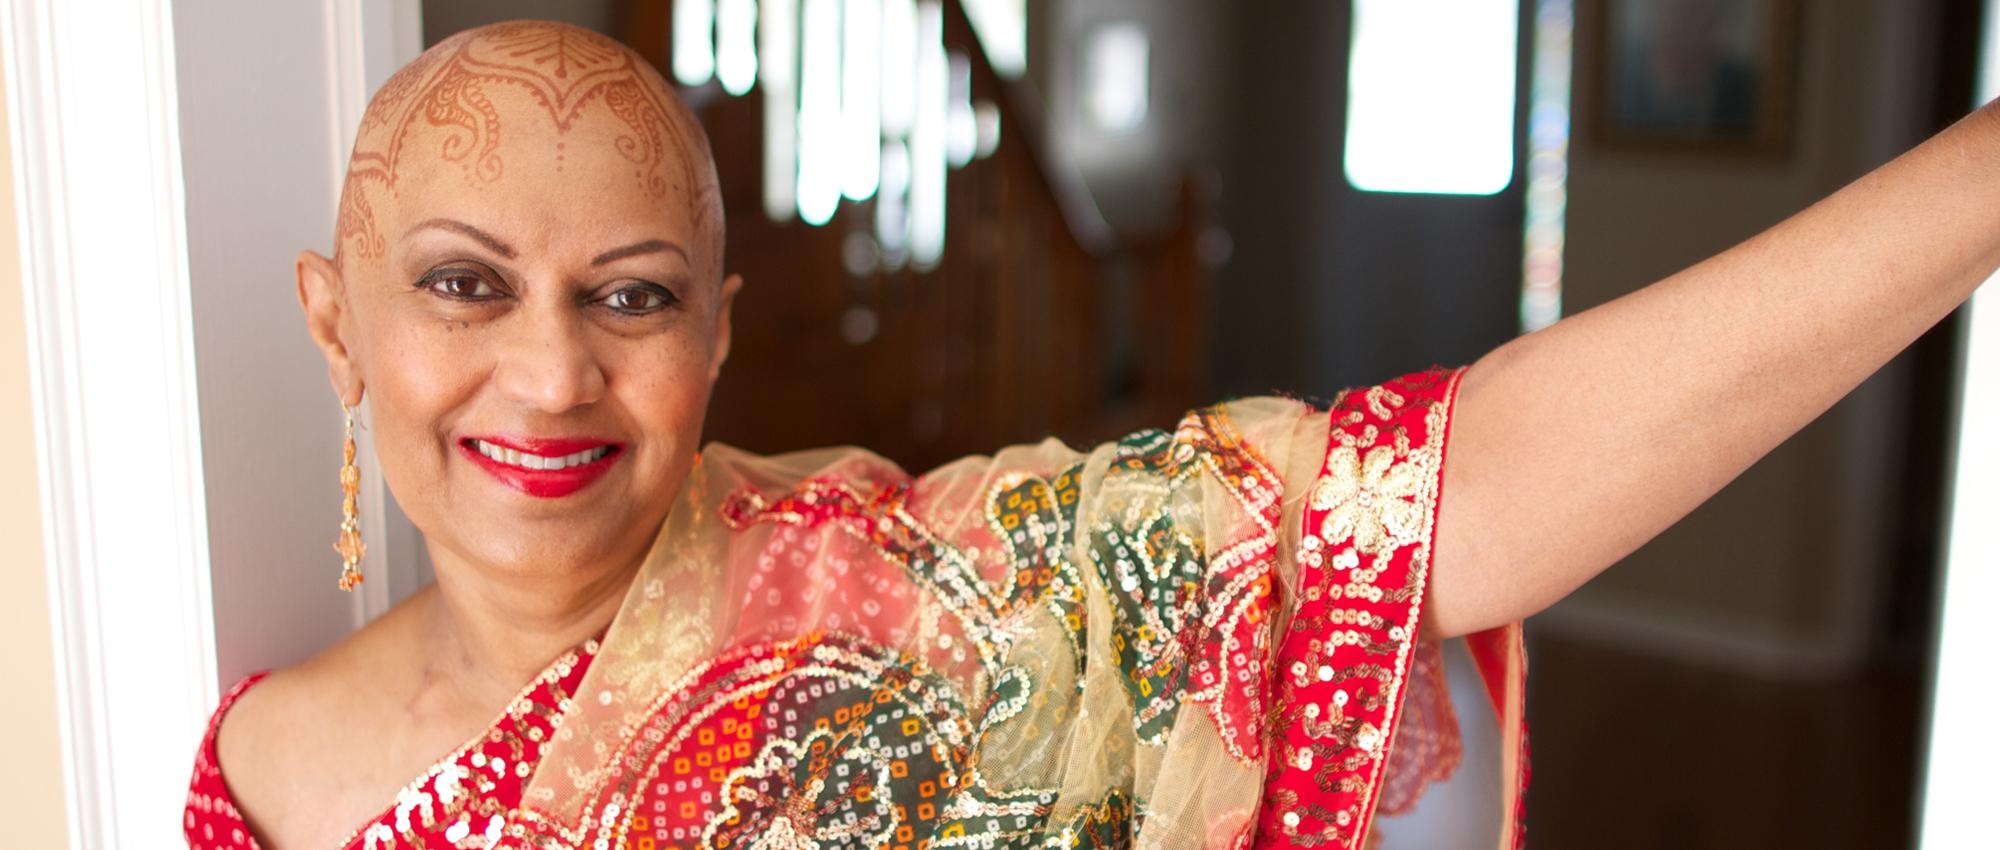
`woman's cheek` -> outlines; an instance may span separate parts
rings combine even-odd
[[[650,346],[635,346],[611,355],[617,359],[605,365],[619,403],[640,429],[642,438],[662,449],[654,462],[670,467],[696,448],[707,402],[706,359],[699,341],[687,338],[692,334],[676,334],[670,341]],[[662,485],[678,484],[671,470],[661,468],[654,473]]]
[[[416,333],[404,327],[386,335],[378,349],[371,371],[378,387],[378,396],[389,396],[404,415],[417,415],[431,404],[426,400],[437,395],[439,387],[455,382],[455,378],[441,372],[457,369],[447,350],[431,339],[432,334]]]
[[[383,332],[372,347],[370,376],[378,420],[387,420],[379,438],[386,453],[394,453],[398,465],[408,469],[438,470],[445,462],[443,443],[451,428],[453,413],[476,395],[482,376],[482,353],[477,326],[462,320],[422,316],[382,322]]]

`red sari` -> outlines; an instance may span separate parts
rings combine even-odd
[[[1283,399],[1253,399],[1192,412],[1174,432],[1143,432],[1081,454],[1053,442],[960,461],[918,478],[851,448],[763,459],[717,446],[707,450],[608,633],[560,657],[480,736],[438,762],[345,843],[346,848],[886,848],[1519,846],[1521,795],[1527,776],[1522,720],[1523,657],[1518,625],[1443,643],[1416,642],[1458,373],[1436,370],[1341,394],[1328,412]],[[253,847],[214,758],[214,727],[252,676],[223,699],[197,761],[185,827],[192,847]]]

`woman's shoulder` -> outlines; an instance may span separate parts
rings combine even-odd
[[[342,669],[348,666],[337,661],[338,653],[331,649],[303,662],[252,676],[239,685],[234,697],[218,707],[214,725],[214,748],[221,765],[226,765],[231,787],[264,787],[279,765],[294,763],[293,755],[311,751],[330,719],[339,716],[344,693]]]
[[[241,694],[222,720],[218,735],[226,759],[234,742],[258,744],[268,737],[299,738],[303,733],[301,723],[351,716],[371,704],[393,697],[393,690],[418,668],[417,654],[411,651],[423,630],[423,611],[432,590],[425,590],[330,646],[296,664],[272,670]]]
[[[267,732],[280,732],[288,739],[301,734],[300,721],[328,718],[354,712],[355,702],[378,700],[400,677],[406,665],[397,660],[410,658],[421,618],[420,612],[427,590],[305,660],[261,674],[252,687],[243,690],[221,718],[218,733],[226,758],[235,741],[256,742]]]
[[[412,609],[420,595],[326,649],[298,663],[246,678],[217,709],[203,754],[213,760],[213,770],[226,787],[232,803],[249,815],[306,811],[316,806],[321,791],[303,778],[310,775],[340,775],[339,754],[354,751],[353,734],[366,720],[399,703],[398,687],[414,668],[396,660],[409,657],[419,619]],[[273,825],[254,823],[261,834]]]

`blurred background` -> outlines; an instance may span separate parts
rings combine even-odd
[[[241,674],[294,660],[415,588],[427,572],[413,531],[379,490],[369,492],[370,595],[340,609],[324,554],[331,477],[301,480],[296,446],[335,446],[336,411],[254,398],[284,380],[320,401],[319,363],[298,329],[287,283],[291,253],[331,233],[331,192],[366,90],[340,81],[381,77],[417,50],[470,26],[517,17],[565,19],[628,42],[678,85],[712,138],[729,218],[726,265],[749,280],[738,304],[735,348],[711,412],[711,437],[761,452],[856,442],[914,468],[1053,434],[1079,445],[1174,420],[1186,409],[1223,398],[1276,392],[1315,400],[1434,364],[1465,365],[1506,340],[1638,289],[1776,223],[1959,118],[1976,102],[1988,14],[1983,0],[1353,0],[1301,3],[1164,0],[414,0],[318,4],[175,4],[166,23],[176,41],[191,308],[209,537],[190,561],[214,590],[198,609],[212,636],[192,717]],[[1692,516],[1531,624],[1529,837],[1534,848],[1914,847],[1921,804],[1965,317],[1955,315]],[[47,669],[49,618],[90,597],[51,565],[53,591],[24,569],[0,592],[2,637],[24,650],[0,672],[27,692],[75,693],[61,645],[53,684]],[[32,445],[25,349],[5,349],[0,434]],[[33,485],[0,488],[7,536],[42,540]],[[24,701],[9,726],[49,729],[73,707]],[[61,789],[30,785],[0,793],[54,820]],[[0,336],[46,319],[0,311]],[[325,90],[330,103],[287,114],[298,93]],[[244,58],[258,50],[300,52],[295,66]],[[269,137],[239,132],[243,114],[282,128]],[[37,89],[14,87],[12,117],[38,100]],[[296,78],[243,72],[244,65],[301,69]],[[1755,399],[1715,398],[1718,419]]]
[[[425,0],[425,40],[506,17],[558,17],[634,45],[684,90],[714,144],[729,218],[728,268],[745,275],[736,346],[712,413],[712,437],[762,451],[858,442],[916,468],[1052,433],[1081,444],[1173,420],[1181,410],[1222,397],[1277,392],[1317,398],[1434,364],[1465,364],[1511,337],[1637,289],[1770,226],[1962,116],[1973,102],[1979,4],[1898,0],[1556,0],[1267,4],[1145,0],[507,0]],[[1531,843],[1538,848],[1897,847],[1914,841],[1957,320],[1944,325],[1691,517],[1531,626]],[[1716,398],[1715,417],[1755,400]]]

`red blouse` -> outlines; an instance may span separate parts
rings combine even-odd
[[[599,644],[593,639],[557,659],[513,699],[487,731],[435,763],[427,772],[398,791],[394,803],[359,828],[340,847],[345,848],[422,848],[426,850],[496,846],[511,813],[519,807],[523,787],[597,650]],[[258,847],[229,791],[216,751],[216,733],[225,714],[241,695],[266,675],[260,672],[241,681],[224,696],[211,719],[196,759],[183,826],[190,850],[234,850]]]

